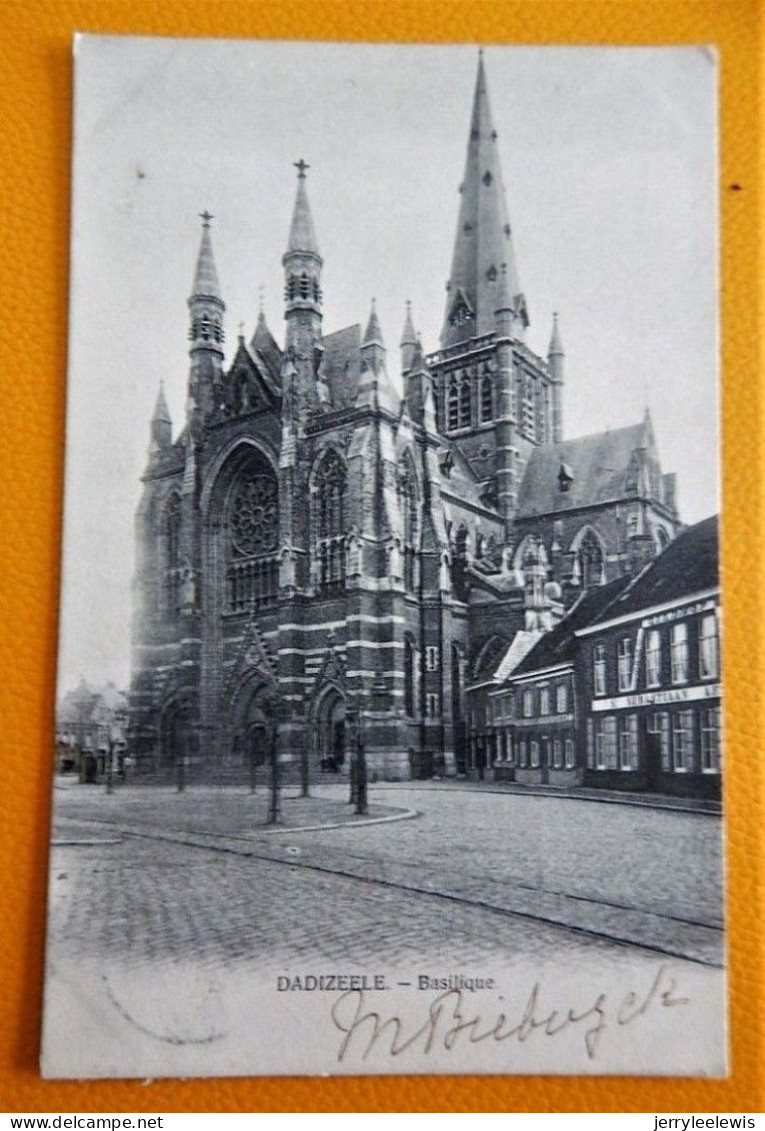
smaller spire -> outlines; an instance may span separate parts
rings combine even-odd
[[[548,356],[565,356],[559,329],[558,312],[553,312],[553,323],[551,337],[548,350]]]
[[[376,310],[376,298],[372,299],[370,316],[362,345],[362,348],[367,346],[376,345],[384,348],[384,344]]]
[[[411,310],[411,301],[406,299],[406,313],[400,346],[413,346],[417,344],[417,336],[413,324]]]
[[[164,392],[164,381],[160,379],[158,394],[154,411],[152,418],[153,423],[159,422],[171,424],[171,419]]]
[[[306,172],[309,167],[302,159],[294,165],[298,170],[298,177],[297,190],[287,248],[287,253],[296,252],[302,252],[319,256],[319,251],[305,185],[306,181]]]
[[[150,457],[159,451],[169,448],[172,444],[172,423],[164,392],[164,383],[160,380],[159,390],[154,411],[152,416],[150,430],[151,434]]]
[[[210,232],[210,222],[214,217],[206,210],[199,214],[202,224],[202,235],[191,292],[191,297],[210,297],[215,299],[222,300],[221,292],[213,254]]]

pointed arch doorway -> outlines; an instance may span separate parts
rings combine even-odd
[[[349,768],[349,760],[347,752],[346,704],[344,695],[337,687],[330,687],[324,693],[319,701],[316,714],[318,757],[321,771],[327,773],[347,773]]]

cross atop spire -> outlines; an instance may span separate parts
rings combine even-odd
[[[210,227],[210,223],[214,218],[213,214],[211,214],[206,210],[202,211],[204,212],[199,213],[199,216],[202,221],[202,225],[205,229]]]
[[[298,179],[305,179],[307,171],[310,167],[302,158],[297,162],[293,163],[298,171]]]
[[[497,136],[490,109],[483,54],[479,55],[461,197],[451,270],[448,283],[445,317],[441,338],[442,345],[447,347],[493,331],[498,301],[501,287],[505,287],[513,306],[520,290],[498,151]],[[505,281],[501,279],[502,264],[507,264]]]

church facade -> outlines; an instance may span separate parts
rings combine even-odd
[[[386,780],[466,772],[469,760],[465,691],[494,669],[517,633],[551,622],[589,588],[639,570],[673,539],[679,528],[673,476],[662,473],[649,415],[632,427],[577,439],[563,439],[564,352],[556,317],[546,358],[527,346],[528,311],[519,283],[484,69],[479,62],[440,348],[427,354],[418,338],[407,306],[398,356],[388,353],[374,306],[365,325],[324,332],[323,263],[308,197],[307,166],[299,161],[295,203],[283,260],[285,335],[280,346],[261,315],[250,340],[240,333],[228,366],[224,356],[224,304],[206,212],[189,306],[190,364],[186,421],[177,438],[160,389],[137,519],[129,747],[137,773],[185,764],[235,767],[261,760],[274,732],[285,775],[347,769],[350,719],[361,719],[369,773]]]

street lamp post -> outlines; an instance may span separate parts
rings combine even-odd
[[[110,736],[107,743],[106,758],[107,756],[106,775],[106,791],[107,795],[113,794],[114,790],[114,741]]]
[[[285,715],[283,703],[277,696],[273,696],[270,713],[272,720],[270,751],[270,779],[269,804],[267,820],[267,824],[276,824],[281,822],[281,812],[280,795],[281,791],[280,770],[278,754],[279,726]]]
[[[176,760],[176,771],[177,777],[176,781],[178,793],[183,793],[185,789],[185,742],[182,738],[179,742],[178,756]]]

